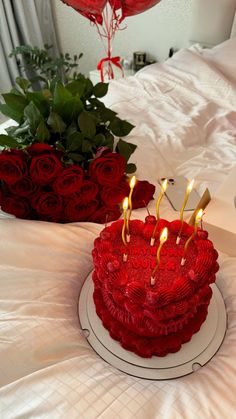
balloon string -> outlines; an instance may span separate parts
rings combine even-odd
[[[120,18],[116,11],[114,7],[109,6],[106,4],[102,14],[103,22],[100,26],[97,21],[94,22],[106,53],[106,57],[101,60],[98,64],[97,68],[100,70],[101,80],[104,81],[104,77],[106,74],[109,80],[114,78],[114,73],[112,64],[115,64],[122,72],[123,77],[123,69],[121,65],[116,59],[120,57],[112,57],[112,43],[114,39],[116,31],[126,29],[124,28],[120,28]],[[104,63],[107,63],[107,67],[104,73]]]

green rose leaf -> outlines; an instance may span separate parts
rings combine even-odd
[[[94,96],[99,98],[103,97],[107,94],[108,90],[108,88],[109,84],[107,83],[100,82],[96,84],[93,88],[93,94]]]
[[[106,145],[106,139],[105,135],[101,134],[97,134],[94,138],[94,142],[97,147],[98,147]]]
[[[5,101],[5,104],[0,104],[0,109],[3,114],[15,120],[15,121],[19,123],[22,121],[24,114],[24,110],[28,103],[28,102],[24,96],[20,94],[10,93],[6,93],[8,94],[2,94],[3,97]]]
[[[74,133],[70,135],[67,139],[66,145],[67,144],[68,151],[72,152],[77,150],[81,151],[83,142],[84,140],[84,136],[82,133],[78,132],[74,132]]]
[[[49,108],[49,97],[47,98],[44,93],[39,91],[40,92],[28,92],[27,91],[26,96],[29,102],[33,102],[37,108],[38,108],[42,115],[46,116],[47,114],[48,116]]]
[[[114,135],[123,137],[124,136],[128,135],[134,127],[131,123],[128,122],[117,117],[115,117],[111,122],[109,126],[110,130],[112,131]]]
[[[66,85],[66,89],[74,96],[77,96],[82,97],[84,93],[86,87],[86,83],[85,79],[80,79],[82,80],[75,80],[71,82]]]
[[[84,135],[86,137],[91,139],[95,136],[96,132],[96,124],[93,117],[92,116],[89,112],[84,111],[79,115],[78,120],[78,124],[81,131]]]
[[[102,121],[105,122],[109,121],[110,122],[114,120],[117,114],[117,113],[109,109],[104,107],[105,108],[101,108],[99,111],[100,116]]]
[[[31,86],[31,82],[28,80],[22,77],[16,77],[16,81],[15,79],[17,85],[24,91],[25,91]]]
[[[137,168],[135,164],[131,163],[130,163],[126,165],[126,173],[129,174],[136,172]]]
[[[82,152],[87,153],[91,151],[92,149],[92,145],[88,140],[84,140],[82,146]]]
[[[62,112],[61,113],[61,114],[66,121],[69,122],[69,123],[78,118],[78,116],[84,108],[83,102],[79,99],[81,98],[74,96],[76,97],[73,97],[64,103],[64,107]]]
[[[39,110],[32,101],[25,107],[24,111],[24,115],[29,124],[30,130],[33,133],[31,134],[35,134],[36,131],[38,126],[43,119],[43,117]]]
[[[55,86],[54,92],[53,99],[54,110],[59,114],[63,116],[63,112],[64,108],[66,102],[72,98],[72,95],[61,82],[57,82]]]
[[[86,99],[90,97],[93,93],[93,84],[90,79],[86,78],[85,80],[86,84],[85,87],[84,96]]]
[[[0,109],[1,113],[10,118],[14,120],[18,123],[22,123],[21,122],[23,118],[23,113],[15,110],[8,106],[9,105],[4,104],[0,104]]]
[[[0,137],[0,145],[1,147],[14,148],[18,148],[19,145],[16,139],[10,136],[1,134]]]
[[[68,156],[72,161],[77,162],[81,162],[85,160],[85,157],[83,155],[75,153],[68,153]]]
[[[127,163],[130,157],[133,153],[137,147],[137,146],[131,143],[126,142],[121,139],[119,139],[119,140],[116,147],[116,151],[118,151],[125,159]]]
[[[114,144],[114,136],[107,130],[106,129],[103,133],[105,136],[106,140],[107,141],[103,144],[108,147],[112,150],[113,150]]]
[[[48,124],[51,128],[54,133],[60,133],[60,134],[64,132],[66,128],[66,125],[61,117],[61,116],[56,113],[52,111],[51,110],[49,117],[47,121]]]
[[[46,125],[42,119],[39,124],[36,131],[36,139],[40,142],[44,142],[49,140],[50,139],[50,135],[49,131],[46,126]]]

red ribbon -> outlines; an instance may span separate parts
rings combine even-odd
[[[110,62],[120,69],[122,73],[122,78],[124,75],[124,74],[122,66],[120,63],[120,57],[118,56],[114,57],[108,57],[101,59],[97,65],[97,68],[100,72],[101,81],[104,82],[104,65],[106,62]],[[111,65],[111,78],[114,79],[114,73]]]

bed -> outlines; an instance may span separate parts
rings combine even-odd
[[[173,380],[154,381],[141,379],[127,375],[109,365],[98,356],[87,342],[79,323],[77,312],[78,297],[85,279],[93,269],[91,254],[94,240],[103,226],[90,223],[74,223],[65,225],[22,220],[0,213],[0,266],[0,410],[2,419],[29,418],[62,418],[67,417],[84,419],[129,418],[142,419],[163,418],[168,419],[235,418],[236,370],[236,258],[220,252],[220,270],[217,276],[217,284],[224,298],[228,319],[227,331],[223,344],[210,362],[193,374]],[[236,163],[236,54],[236,37],[210,49],[205,49],[199,44],[180,51],[163,64],[155,64],[144,69],[135,76],[111,83],[106,103],[137,126],[128,138],[139,146],[132,157],[138,168],[137,176],[147,179],[157,185],[157,178],[164,176],[183,175],[196,180],[196,187],[200,194],[208,187],[213,196]],[[163,198],[162,215],[169,220],[176,218],[176,214],[167,201]],[[146,209],[133,211],[133,216],[142,219],[146,216]],[[154,200],[148,209],[154,213]]]

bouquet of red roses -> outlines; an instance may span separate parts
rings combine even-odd
[[[32,92],[30,81],[20,78],[16,80],[17,86],[9,93],[2,95],[5,101],[0,107],[1,112],[17,121],[18,125],[7,129],[7,135],[0,135],[0,144],[3,148],[0,158],[0,204],[3,211],[13,214],[20,218],[61,222],[89,221],[102,223],[118,219],[121,213],[121,204],[124,197],[129,194],[129,179],[127,175],[136,171],[136,166],[128,161],[136,146],[120,138],[128,135],[133,128],[132,124],[119,118],[117,113],[107,108],[99,99],[107,93],[108,83],[98,83],[94,87],[90,80],[80,74],[65,83],[58,81],[51,83],[51,87]],[[138,181],[133,192],[133,208],[144,207],[152,198],[155,190],[154,186],[145,181]]]
[[[63,153],[46,144],[37,143],[30,146],[23,151],[14,149],[3,151],[0,156],[0,177],[2,184],[0,198],[0,203],[3,211],[13,214],[20,218],[51,221],[64,223],[68,222],[87,221],[102,223],[108,222],[119,218],[121,211],[120,203],[129,192],[129,178],[124,174],[125,168],[125,158],[118,153],[112,152],[108,149],[99,150],[95,159],[91,162],[87,171],[74,163],[63,164]],[[134,189],[133,198],[133,208],[143,207],[152,199],[155,187],[145,181],[139,181]]]

